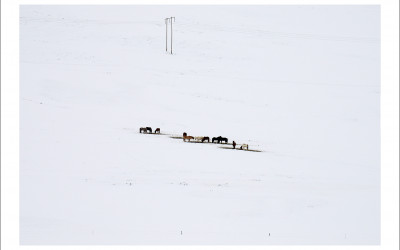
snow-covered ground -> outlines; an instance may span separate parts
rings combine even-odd
[[[380,244],[380,39],[379,6],[77,6],[21,6],[20,12],[20,244],[335,244]],[[160,127],[163,134],[180,135],[184,132],[194,136],[223,136],[263,152],[251,152],[221,149],[219,145],[186,143],[166,135],[139,135],[139,126]],[[165,52],[165,17],[175,16],[174,31],[174,56]]]

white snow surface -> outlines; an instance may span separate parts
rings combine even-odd
[[[33,6],[20,7],[20,243],[24,245],[72,244],[123,245],[221,245],[380,244],[380,10],[377,6]],[[168,135],[181,136],[183,132],[196,136],[223,136],[262,152],[256,152],[222,149],[216,144],[185,143]],[[173,56],[165,52],[165,17],[177,17],[173,27]],[[159,127],[164,135],[145,135],[138,132],[144,126]]]

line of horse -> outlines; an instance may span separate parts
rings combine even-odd
[[[188,136],[186,132],[184,132],[182,137],[184,142],[188,141],[189,142],[191,141],[204,143],[205,142],[210,142],[210,137],[206,136],[202,136],[196,137],[192,136]],[[228,144],[228,138],[220,136],[216,137],[212,137],[211,142],[214,143]],[[153,134],[152,128],[150,127],[140,127],[139,131],[140,133],[149,134]],[[242,144],[239,149],[243,150],[247,150],[249,149],[248,144]],[[154,134],[160,134],[160,128],[156,128],[154,132]],[[232,142],[233,148],[234,149],[235,149],[237,145],[235,141]]]
[[[183,141],[187,141],[186,140],[190,142],[192,140],[196,142],[201,142],[203,143],[207,141],[208,142],[210,142],[210,138],[208,136],[204,136],[198,137],[188,136],[186,132],[184,132],[183,135]],[[228,138],[223,137],[219,136],[217,137],[213,137],[211,141],[212,141],[212,143],[218,142],[216,143],[223,143],[223,141],[226,145],[228,142]]]
[[[182,137],[184,142],[194,140],[192,141],[204,143],[205,141],[210,142],[210,138],[207,136],[200,137],[188,136],[186,132],[184,132]],[[219,136],[217,137],[213,137],[212,139],[212,143],[223,143],[228,144],[228,138],[222,137],[223,136]],[[248,150],[249,148],[248,144],[242,144],[239,149],[242,150]],[[234,150],[236,147],[236,143],[234,140],[232,143]]]

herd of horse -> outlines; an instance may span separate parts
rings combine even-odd
[[[186,132],[184,132],[182,137],[184,142],[188,141],[189,142],[191,141],[204,143],[205,142],[210,142],[210,138],[207,136],[193,137],[195,136],[188,136]],[[217,137],[212,137],[211,142],[214,143],[223,143],[228,144],[228,138],[222,137],[223,136],[219,136]],[[153,133],[152,128],[150,127],[141,127],[139,130],[140,133],[151,134]],[[241,150],[248,150],[248,144],[242,144],[240,147]],[[157,128],[154,132],[154,134],[160,134],[160,128]],[[234,150],[236,147],[236,143],[234,140],[232,143]]]
[[[152,128],[150,127],[141,127],[139,131],[141,133],[151,133],[149,134],[153,133],[152,130]],[[153,132],[156,133],[160,133],[160,128],[158,128]]]

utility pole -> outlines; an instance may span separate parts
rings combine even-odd
[[[172,41],[173,36],[172,35],[173,35],[173,31],[172,26],[173,21],[175,21],[175,17],[170,17],[171,24],[171,54],[173,54],[172,50],[173,46],[172,48],[172,42],[173,40]]]
[[[168,40],[168,26],[169,18],[165,18],[166,30],[166,52],[168,51],[167,47],[168,48],[167,44]]]
[[[166,30],[166,52],[168,52],[168,23],[171,23],[171,36],[170,34],[171,38],[171,54],[173,54],[172,49],[173,33],[173,28],[172,24],[174,20],[175,22],[175,17],[171,17],[169,18],[165,18]]]

